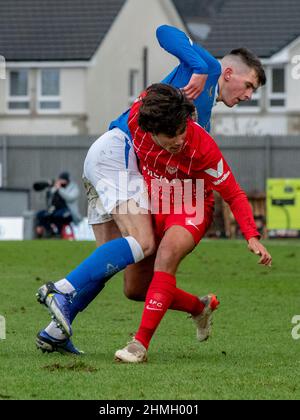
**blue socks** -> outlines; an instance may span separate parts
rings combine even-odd
[[[78,313],[83,311],[97,296],[102,290],[105,286],[105,282],[106,282],[108,281],[110,277],[106,278],[104,282],[99,282],[101,283],[94,282],[92,283],[83,290],[82,291],[77,293],[75,297],[72,300],[72,302],[70,306],[70,322],[72,323]]]
[[[100,292],[104,287],[106,282],[115,274],[123,270],[129,265],[133,264],[142,260],[144,256],[142,249],[136,240],[131,237],[113,240],[107,243],[98,248],[74,270],[65,277],[76,291],[71,307],[71,323],[78,312],[84,310],[88,305]]]
[[[120,238],[107,243],[98,248],[74,270],[65,277],[73,286],[77,293],[80,292],[90,284],[96,282],[99,284],[104,284],[107,278],[121,271],[129,265],[135,263],[135,259],[130,246],[127,240],[123,238]]]

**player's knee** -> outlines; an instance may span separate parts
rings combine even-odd
[[[137,293],[136,291],[132,290],[126,290],[128,289],[124,290],[124,293],[127,298],[127,299],[134,300],[136,302],[145,302],[146,295],[143,293]]]
[[[124,289],[124,293],[127,298],[134,301],[141,302],[145,301],[146,291],[144,291],[133,289],[129,286],[125,286]]]
[[[181,250],[176,247],[176,244],[170,245],[166,244],[160,246],[157,254],[156,263],[156,269],[164,270],[168,270],[171,266],[177,265],[180,261],[182,257],[182,255]]]
[[[152,235],[143,236],[137,235],[137,238],[135,238],[141,247],[142,250],[144,255],[144,258],[151,256],[155,252],[156,248],[154,234]]]
[[[143,248],[145,257],[148,257],[154,254],[156,250],[156,247],[154,235],[149,238],[148,237],[145,243]]]

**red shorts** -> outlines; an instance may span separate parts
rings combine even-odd
[[[191,233],[194,239],[196,245],[201,241],[211,224],[213,220],[214,207],[214,203],[208,202],[210,203],[205,203],[204,212],[204,221],[200,224],[194,224],[192,215],[182,214],[159,214],[153,215],[155,233],[159,241],[164,237],[165,232],[173,226],[181,226]]]

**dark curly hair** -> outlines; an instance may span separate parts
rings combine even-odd
[[[142,130],[156,135],[161,133],[171,138],[176,136],[178,134],[179,130],[184,131],[188,118],[191,118],[195,111],[195,108],[192,102],[188,100],[184,93],[179,89],[177,89],[169,85],[160,83],[151,85],[146,91],[146,95],[142,100],[142,104],[139,110],[138,124]]]

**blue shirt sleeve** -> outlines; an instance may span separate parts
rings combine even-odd
[[[156,35],[159,43],[161,47],[171,54],[175,56],[182,62],[189,66],[193,71],[193,73],[200,74],[206,74],[214,72],[214,70],[219,71],[220,65],[218,61],[202,47],[196,44],[183,32],[177,28],[166,25],[163,25],[157,28]]]

